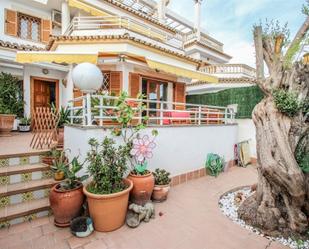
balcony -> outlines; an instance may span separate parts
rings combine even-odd
[[[136,21],[128,17],[114,16],[84,16],[80,17],[74,17],[65,35],[70,35],[78,33],[85,34],[98,35],[100,31],[105,31],[117,29],[123,29],[142,35],[140,38],[146,37],[169,46],[173,48],[182,49],[183,43],[183,37],[180,33],[173,34],[165,32],[157,28],[151,27],[141,22]],[[90,34],[89,31],[94,31]]]
[[[174,102],[127,98],[125,101],[132,106],[132,109],[135,113],[131,125],[136,125],[142,122],[143,117],[147,116],[147,125],[152,126],[181,126],[185,125],[190,126],[213,125],[218,125],[235,124],[235,114],[233,109],[225,107],[200,105]],[[117,119],[119,118],[117,115],[118,107],[117,102],[119,97],[104,95],[87,94],[83,96],[75,98],[69,102],[71,124],[82,126],[91,126],[106,127],[118,125]],[[142,103],[145,107],[142,112],[136,113],[138,109],[137,106]]]
[[[205,73],[213,74],[218,75],[221,77],[230,77],[234,78],[239,77],[244,77],[255,78],[256,74],[256,70],[253,68],[247,65],[243,64],[219,64],[215,65],[207,66],[199,70]]]
[[[223,44],[216,42],[207,35],[202,33],[201,34],[199,39],[197,32],[191,32],[185,35],[184,36],[184,45],[188,44],[195,41],[199,41],[200,43],[213,48],[221,52],[223,52]]]

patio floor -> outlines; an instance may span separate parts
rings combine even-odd
[[[8,229],[4,229],[0,230],[0,249],[24,248],[31,249],[48,248],[63,249],[75,248],[82,249],[184,249],[262,249],[266,248],[271,249],[282,249],[287,248],[275,242],[271,242],[266,239],[240,227],[222,214],[218,207],[218,200],[221,195],[231,189],[243,185],[253,184],[257,178],[256,169],[250,165],[247,169],[235,167],[228,172],[223,173],[217,178],[206,176],[172,188],[168,199],[165,203],[156,204],[156,218],[148,223],[142,223],[137,229],[131,229],[125,226],[113,232],[107,233],[103,233],[95,232],[89,237],[81,239],[73,237],[68,228],[61,229],[54,226],[52,217],[39,219],[18,225],[12,226]],[[164,214],[161,216],[157,215],[160,211]]]

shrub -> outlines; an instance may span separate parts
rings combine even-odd
[[[207,170],[208,170],[211,175],[216,177],[223,171],[224,163],[224,159],[218,155],[216,154],[209,153],[207,156],[206,162],[205,166]]]
[[[14,114],[18,116],[18,117],[22,117],[23,115],[23,103],[24,105],[23,98],[22,89],[20,83],[18,79],[10,74],[5,73],[1,72],[0,75],[0,114]]]
[[[290,117],[293,117],[301,108],[301,106],[297,98],[296,94],[286,91],[282,89],[278,89],[280,90],[275,90],[273,93],[274,100],[277,108],[280,112]]]
[[[96,139],[90,139],[89,144],[91,148],[87,156],[87,161],[89,162],[88,169],[89,174],[93,177],[93,181],[88,185],[87,190],[92,193],[97,194],[109,194],[119,192],[123,190],[127,187],[122,180],[127,169],[127,161],[129,156],[129,152],[127,146],[115,146],[115,140],[106,137],[100,145]]]
[[[166,185],[170,183],[171,182],[170,173],[163,169],[161,169],[157,168],[153,173],[153,174],[155,178],[155,184],[158,185]]]
[[[309,134],[305,135],[304,134],[297,145],[295,152],[295,158],[299,166],[302,170],[305,173],[309,173]]]

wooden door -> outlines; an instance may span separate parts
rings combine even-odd
[[[58,98],[59,94],[58,89],[58,81],[46,80],[38,78],[33,78],[32,80],[31,101],[32,106],[31,107],[32,109],[36,109],[38,107],[50,107],[53,103],[57,108],[58,106]]]

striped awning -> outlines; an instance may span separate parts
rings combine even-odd
[[[18,51],[16,55],[16,62],[23,63],[34,63],[39,62],[46,63],[65,63],[70,64],[77,63],[75,64],[86,62],[97,64],[98,54],[87,54],[75,53],[73,54],[69,53],[47,52],[26,52]]]
[[[218,78],[214,76],[201,72],[182,68],[171,65],[166,64],[147,59],[146,59],[148,66],[153,69],[160,70],[164,71],[164,72],[176,75],[180,77],[183,77],[192,79],[206,82],[211,83],[218,83]]]
[[[80,9],[94,16],[111,16],[110,14],[104,11],[90,5],[86,3],[81,0],[69,0],[68,3],[70,7],[72,7]]]

